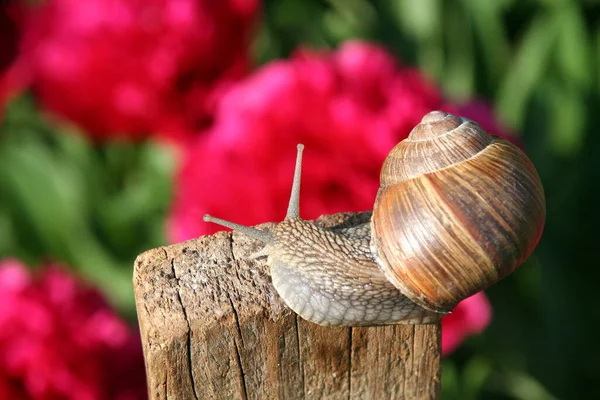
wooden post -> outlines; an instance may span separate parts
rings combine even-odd
[[[268,267],[262,262],[249,261],[247,256],[262,247],[259,243],[240,234],[222,232],[183,243],[151,250],[139,256],[135,262],[134,289],[144,351],[150,399],[438,399],[440,389],[440,324],[383,326],[362,328],[342,328],[322,327],[303,320],[286,307],[271,285]],[[340,214],[320,218],[318,222],[326,227],[343,223],[348,226],[364,218],[364,214]]]

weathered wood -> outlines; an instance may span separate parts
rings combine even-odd
[[[183,243],[152,250],[140,255],[135,262],[134,288],[145,357],[150,399],[381,399],[438,399],[440,386],[440,328],[438,324],[385,326],[362,328],[341,328],[321,327],[298,318],[281,300],[271,285],[268,267],[262,262],[249,261],[247,257],[261,247],[259,243],[240,234],[222,232]],[[366,217],[362,214],[339,214],[320,218],[319,223],[330,226],[340,223],[352,224]]]

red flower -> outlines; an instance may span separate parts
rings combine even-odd
[[[455,351],[463,341],[468,337],[481,332],[489,325],[492,315],[492,308],[487,298],[483,292],[480,292],[459,303],[450,314],[446,315],[442,320],[442,351],[443,355],[448,355]]]
[[[19,261],[5,260],[0,263],[0,398],[55,399],[142,399],[146,397],[143,357],[138,333],[127,326],[108,306],[98,292],[84,285],[58,267],[50,266],[44,269],[39,276],[33,277]]]
[[[18,27],[13,14],[14,12],[14,4],[11,2],[0,4],[0,71],[5,71],[14,61],[16,57],[18,48]]]
[[[56,114],[77,124],[98,140],[118,136],[137,138],[155,132],[178,136],[193,133],[209,124],[212,118],[215,99],[223,89],[246,72],[248,66],[247,37],[258,7],[258,0],[224,0],[220,1],[198,0],[48,0],[31,15],[23,44],[23,56],[32,73],[34,89],[44,107]]]
[[[19,79],[20,71],[16,61],[18,57],[18,46],[20,34],[20,19],[22,12],[22,7],[15,1],[9,0],[0,4],[0,119],[1,121],[5,103],[11,96],[15,94],[24,83],[24,79]]]

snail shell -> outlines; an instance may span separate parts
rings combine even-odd
[[[380,178],[381,184],[376,198],[372,220],[371,249],[385,276],[408,298],[428,309],[439,312],[448,312],[460,301],[490,286],[513,271],[529,256],[540,239],[545,219],[545,204],[543,188],[534,166],[522,151],[509,142],[486,133],[480,126],[472,121],[439,111],[435,111],[426,115],[405,140],[399,143],[390,153],[383,165]]]

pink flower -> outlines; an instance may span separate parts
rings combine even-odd
[[[211,233],[221,228],[202,222],[202,214],[209,213],[248,225],[269,221],[280,221],[284,215],[290,188],[297,143],[305,143],[301,204],[301,216],[310,220],[328,212],[371,210],[379,184],[380,167],[389,150],[406,136],[428,111],[439,108],[460,110],[457,106],[447,105],[435,86],[425,80],[416,70],[400,65],[393,56],[378,46],[360,42],[348,42],[337,51],[320,53],[301,51],[290,60],[272,62],[229,90],[219,102],[215,122],[207,136],[188,149],[177,180],[176,197],[170,220],[170,238],[176,242]],[[464,108],[470,118],[477,120],[481,111]]]
[[[377,190],[380,165],[392,146],[405,137],[424,114],[440,105],[441,99],[436,88],[425,80],[416,70],[402,66],[384,49],[361,42],[348,42],[334,53],[301,51],[290,60],[272,62],[227,92],[219,103],[215,123],[207,136],[189,148],[177,181],[177,195],[170,221],[170,236],[173,241],[180,241],[213,232],[218,228],[202,221],[202,214],[209,213],[249,225],[270,221],[280,221],[284,215],[290,188],[297,143],[305,143],[301,205],[301,216],[310,219],[325,213],[371,209]]]
[[[58,266],[46,266],[38,276],[33,276],[19,261],[5,260],[0,263],[0,398],[55,399],[142,399],[146,397],[144,366],[139,335],[112,311],[98,292],[86,286]]]
[[[455,351],[459,346],[467,337],[480,333],[489,325],[492,315],[492,308],[487,298],[483,292],[480,292],[459,303],[450,314],[446,315],[442,320],[442,351],[443,355],[448,355]]]
[[[80,126],[95,139],[105,139],[116,136],[138,138],[154,132],[170,136],[183,137],[207,126],[212,120],[215,100],[223,89],[246,72],[248,68],[248,37],[260,0],[110,0],[48,0],[31,14],[22,46],[23,57],[31,73],[35,92],[44,107],[55,114]]]

